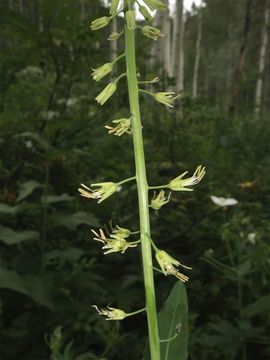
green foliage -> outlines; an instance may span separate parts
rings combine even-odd
[[[176,338],[170,341],[161,342],[161,358],[165,360],[186,360],[188,356],[188,313],[187,296],[184,284],[179,281],[175,283],[158,316],[159,326],[159,332],[161,340],[169,339],[173,337],[177,334]]]
[[[118,254],[107,255],[105,262],[98,243],[92,241],[89,228],[102,225],[111,218],[114,223],[137,230],[136,198],[134,188],[121,188],[121,197],[116,193],[108,201],[97,206],[79,200],[77,188],[80,182],[119,181],[119,174],[125,178],[133,171],[131,138],[106,137],[102,126],[127,115],[127,94],[120,85],[120,96],[105,105],[102,115],[92,100],[96,94],[88,76],[90,68],[109,59],[108,46],[100,34],[89,32],[89,19],[105,15],[98,2],[90,0],[85,2],[84,15],[79,2],[28,1],[22,14],[14,1],[14,9],[8,9],[8,1],[1,1],[0,192],[0,359],[47,359],[72,355],[72,359],[119,359],[137,360],[142,357],[147,334],[143,316],[135,317],[120,324],[106,322],[95,315],[90,306],[98,302],[106,306],[109,303],[129,311],[144,306],[139,258],[127,252],[124,257]],[[250,110],[249,96],[241,98],[240,114],[232,120],[224,113],[225,102],[217,91],[224,91],[225,74],[222,61],[226,52],[222,6],[211,0],[204,29],[209,52],[202,55],[210,73],[209,100],[193,101],[187,97],[183,100],[183,118],[176,117],[166,110],[154,106],[152,99],[142,98],[146,156],[150,161],[148,163],[149,184],[164,183],[188,168],[191,173],[201,163],[206,165],[207,175],[200,188],[189,194],[173,195],[169,204],[152,213],[153,235],[159,245],[193,268],[187,285],[189,299],[189,360],[267,360],[270,356],[269,267],[270,263],[269,229],[270,130],[267,122],[255,123],[249,114],[244,116]],[[196,14],[189,14],[186,36],[187,56],[186,78],[191,80],[192,64],[191,48],[194,48],[194,35],[196,33]],[[160,309],[170,291],[170,281],[157,273],[156,280]],[[241,31],[240,20],[242,2],[235,2],[233,51],[236,51]],[[239,202],[235,207],[220,209],[209,200],[211,195],[236,198]],[[151,77],[143,63],[148,49],[144,40],[138,46],[141,79]],[[248,69],[255,68],[257,41],[251,42]],[[256,14],[253,37],[259,34],[259,14]],[[42,14],[45,31],[40,31],[36,14]],[[169,344],[179,344],[184,330],[183,324],[179,336]],[[202,70],[201,88],[207,85],[207,76]],[[62,330],[57,333],[58,339],[48,340],[60,326]],[[47,342],[59,341],[50,348],[43,339],[47,333]],[[180,284],[175,285],[174,292],[181,294]],[[248,70],[246,80],[253,81]],[[168,324],[172,324],[170,319],[163,320]],[[164,340],[169,334],[162,334]]]

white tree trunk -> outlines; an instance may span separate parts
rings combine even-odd
[[[176,7],[174,16],[173,29],[172,53],[172,64],[173,76],[175,77],[176,83],[175,88],[176,92],[180,92],[184,90],[184,43],[183,45],[184,39],[184,30],[183,7],[183,0],[176,0]]]
[[[265,68],[268,38],[270,8],[269,3],[270,5],[269,0],[266,0],[265,4],[264,22],[262,26],[261,47],[260,45],[259,63],[258,76],[256,85],[255,96],[255,107],[254,111],[255,119],[258,120],[260,116],[261,112],[262,103],[263,83],[263,77]]]
[[[171,56],[172,56],[171,51],[171,20],[169,12],[169,6],[163,13],[163,20],[162,33],[164,34],[164,38],[162,38],[162,49],[163,59],[162,59],[164,71],[166,77],[172,77]],[[168,4],[168,0],[166,1]]]
[[[153,42],[153,44],[151,50],[151,55],[150,64],[152,68],[157,68],[159,72],[158,76],[160,76],[162,72],[161,67],[163,54],[162,49],[162,38],[159,38],[157,41]],[[154,18],[153,25],[162,31],[163,23],[163,11],[157,11]]]
[[[198,9],[198,29],[196,43],[196,49],[194,67],[193,76],[193,80],[192,97],[195,98],[197,97],[198,91],[198,77],[199,67],[201,52],[201,48],[202,28],[202,9]]]

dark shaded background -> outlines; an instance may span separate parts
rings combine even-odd
[[[93,100],[106,82],[95,84],[89,76],[91,69],[109,61],[108,28],[98,32],[90,32],[89,21],[107,12],[97,1],[1,0],[0,109],[0,185],[0,247],[0,315],[0,359],[88,359],[141,360],[147,334],[145,316],[139,316],[117,323],[105,321],[89,308],[93,304],[114,306],[130,311],[145,306],[139,249],[130,249],[124,254],[103,255],[99,243],[92,241],[89,228],[101,226],[112,219],[114,223],[137,231],[138,219],[136,188],[131,183],[100,205],[79,197],[76,189],[81,182],[88,184],[104,180],[116,181],[134,175],[132,140],[128,135],[118,138],[107,135],[103,126],[113,119],[126,116],[128,109],[127,89],[123,80],[115,96],[101,108]],[[262,116],[256,122],[253,115],[255,86],[258,75],[258,61],[265,4],[262,0],[252,0],[251,24],[244,71],[234,112],[227,111],[229,94],[226,86],[228,65],[228,20],[231,27],[232,69],[234,73],[242,40],[246,1],[208,0],[202,10],[194,9],[186,15],[185,42],[185,97],[171,112],[144,96],[141,101],[149,184],[163,184],[187,169],[191,172],[200,164],[206,165],[207,175],[193,193],[174,193],[170,202],[158,212],[151,212],[153,237],[159,246],[193,267],[187,289],[189,298],[190,342],[190,360],[270,360],[269,282],[270,250],[269,242],[270,158],[269,100],[270,84],[268,55],[264,77]],[[199,75],[199,98],[190,98],[195,52],[198,12],[203,10],[202,54]],[[138,67],[142,78],[149,78],[157,71],[148,65],[152,42],[138,34]],[[166,298],[175,280],[156,274],[156,283],[159,309]],[[239,203],[232,207],[223,208],[213,204],[210,195],[237,199]],[[163,89],[163,85],[173,86],[175,80],[162,77],[157,89]]]

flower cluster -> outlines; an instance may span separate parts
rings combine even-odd
[[[111,231],[113,232],[108,234],[108,238],[104,233],[103,229],[99,229],[99,233],[92,229],[91,230],[94,235],[95,235],[94,240],[98,241],[104,244],[105,245],[101,248],[105,250],[106,250],[105,255],[110,253],[119,252],[123,254],[128,248],[136,247],[138,245],[136,244],[131,242],[127,242],[126,239],[130,234],[130,230],[125,228],[122,228],[118,226],[116,226],[116,228]]]

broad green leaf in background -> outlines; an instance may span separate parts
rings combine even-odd
[[[47,151],[51,149],[51,146],[47,140],[39,134],[32,132],[25,132],[14,136],[16,137],[20,137],[27,138],[32,140],[43,150]]]
[[[50,195],[46,197],[46,202],[47,204],[51,204],[60,202],[73,201],[74,199],[75,198],[71,196],[65,193],[66,194],[56,195]],[[42,200],[43,204],[45,202],[45,198],[43,195]]]
[[[6,204],[0,203],[0,213],[14,215],[18,210],[19,206],[11,206]]]
[[[29,296],[29,292],[26,287],[23,281],[17,273],[16,271],[0,268],[0,288],[4,288],[17,291],[22,293]]]
[[[261,297],[257,300],[251,304],[245,307],[242,311],[242,315],[248,318],[249,318],[257,314],[262,312],[266,312],[269,313],[270,305],[270,294],[268,294]]]
[[[12,229],[7,227],[1,226],[0,227],[0,240],[9,245],[12,245],[20,243],[26,241],[39,240],[40,236],[38,232],[36,231],[31,230],[19,231],[15,231]]]
[[[28,275],[23,277],[23,282],[24,280],[25,285],[29,292],[29,296],[37,303],[45,306],[48,308],[53,309],[53,306],[52,301],[50,297],[48,289],[47,289],[45,280],[42,276],[34,275]]]
[[[96,217],[92,214],[83,211],[79,211],[75,213],[70,215],[58,215],[54,217],[54,222],[58,225],[64,226],[72,230],[75,230],[78,225],[84,224],[93,226],[97,226],[100,224],[99,223]]]
[[[161,360],[186,360],[188,356],[188,307],[186,290],[184,285],[181,281],[176,282],[162,308],[158,315],[159,331],[161,341],[162,340],[170,338],[174,336],[177,330],[181,332],[179,334],[174,340],[166,342],[161,342]]]
[[[84,253],[84,251],[78,248],[74,247],[69,247],[63,250],[54,250],[46,253],[45,256],[45,260],[44,260],[46,265],[50,263],[51,261],[55,259],[59,259],[62,265],[67,262],[70,263],[72,263],[78,260]]]
[[[19,194],[17,199],[16,202],[19,202],[25,198],[29,195],[36,189],[42,187],[43,185],[38,182],[34,180],[32,180],[22,183],[19,189]]]

